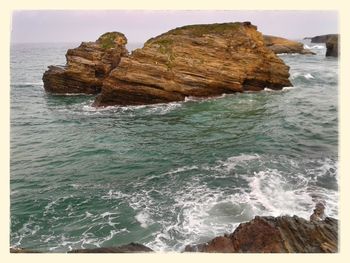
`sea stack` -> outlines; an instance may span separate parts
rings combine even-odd
[[[326,48],[327,48],[326,52],[326,56],[330,56],[337,57],[339,56],[339,52],[338,47],[339,47],[338,40],[338,35],[334,35],[334,36],[328,38],[326,42]]]
[[[125,47],[127,40],[123,34],[118,32],[108,32],[99,37],[97,41],[93,42],[82,42],[79,48],[69,49],[66,54],[66,58],[67,62],[65,66],[50,66],[48,70],[43,74],[44,89],[49,92],[59,94],[81,93],[88,94],[98,94],[101,90],[103,80],[107,77],[111,70],[115,68],[119,63],[122,56],[126,56],[128,52]]]
[[[177,28],[156,37],[148,40],[141,49],[136,49],[130,56],[125,47],[127,40],[123,33],[113,32],[104,34],[95,42],[84,42],[77,48],[68,50],[66,56],[67,62],[66,66],[50,66],[43,76],[45,91],[58,94],[73,93],[98,94],[93,106],[132,105],[163,103],[184,100],[186,96],[203,97],[217,96],[226,93],[250,91],[259,91],[265,88],[277,90],[287,86],[293,86],[289,80],[289,67],[276,55],[276,51],[266,46],[263,36],[251,22],[237,22],[232,23],[193,25]]]
[[[257,27],[248,22],[198,25],[193,25],[177,28],[147,41],[142,49],[136,49],[129,57],[122,57],[118,67],[114,69],[104,81],[101,94],[96,99],[94,106],[127,105],[162,103],[184,100],[186,96],[205,97],[216,96],[221,94],[248,91],[259,91],[265,88],[278,89],[292,85],[288,79],[289,75],[289,67],[273,52],[266,47],[262,34],[257,31]]]

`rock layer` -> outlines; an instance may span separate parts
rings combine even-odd
[[[93,105],[97,106],[150,104],[184,100],[186,96],[208,97],[228,93],[262,90],[266,87],[272,89],[280,89],[291,84],[289,80],[289,67],[269,49],[265,45],[262,34],[249,22],[232,23],[201,25],[194,25],[177,28],[147,41],[142,49],[136,49],[129,57],[122,57],[118,67],[111,71],[103,83],[102,91]]]
[[[311,54],[313,55],[316,54],[308,49],[305,49],[303,44],[299,42],[290,40],[283,38],[274,36],[264,35],[264,40],[267,47],[277,54],[286,53]]]
[[[191,246],[191,245],[186,246],[185,251],[190,252],[249,253],[320,253],[325,252],[330,253],[334,253],[338,251],[338,220],[328,217],[321,221],[309,221],[296,216],[266,217],[260,217],[258,216],[249,222],[240,224],[236,230],[230,235],[217,237],[205,244]]]
[[[127,40],[123,34],[118,32],[109,32],[104,34],[95,42],[82,42],[78,48],[67,50],[66,57],[67,62],[65,66],[50,66],[43,76],[44,87],[46,91],[59,94],[72,93],[96,94],[100,92],[103,81],[110,71],[118,65],[122,56],[126,56],[128,53],[125,47]]]

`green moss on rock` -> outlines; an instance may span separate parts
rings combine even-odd
[[[99,43],[103,49],[108,49],[113,48],[118,44],[126,44],[127,41],[125,37],[122,33],[116,32],[108,32],[102,35],[101,35],[97,41],[97,43]]]

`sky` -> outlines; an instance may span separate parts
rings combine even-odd
[[[309,36],[313,36],[338,32],[338,13],[334,11],[224,11],[182,11],[170,10],[166,11],[134,10],[81,11],[59,10],[30,10],[22,11],[18,10],[13,12],[12,18],[11,37],[11,43],[71,42],[94,41],[101,35],[106,32],[113,31],[118,31],[124,33],[127,38],[129,43],[143,43],[148,39],[158,35],[176,27],[192,24],[199,24],[244,21],[249,21],[258,26],[258,30],[264,34],[279,36],[291,39],[299,39]]]

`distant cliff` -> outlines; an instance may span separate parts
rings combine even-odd
[[[326,43],[329,38],[336,36],[338,36],[338,34],[328,34],[324,35],[321,35],[312,37],[308,37],[307,39],[311,39],[311,43]]]
[[[277,54],[286,53],[311,54],[313,55],[316,54],[308,49],[305,49],[303,43],[298,42],[279,37],[267,35],[264,35],[264,41],[267,47]]]

